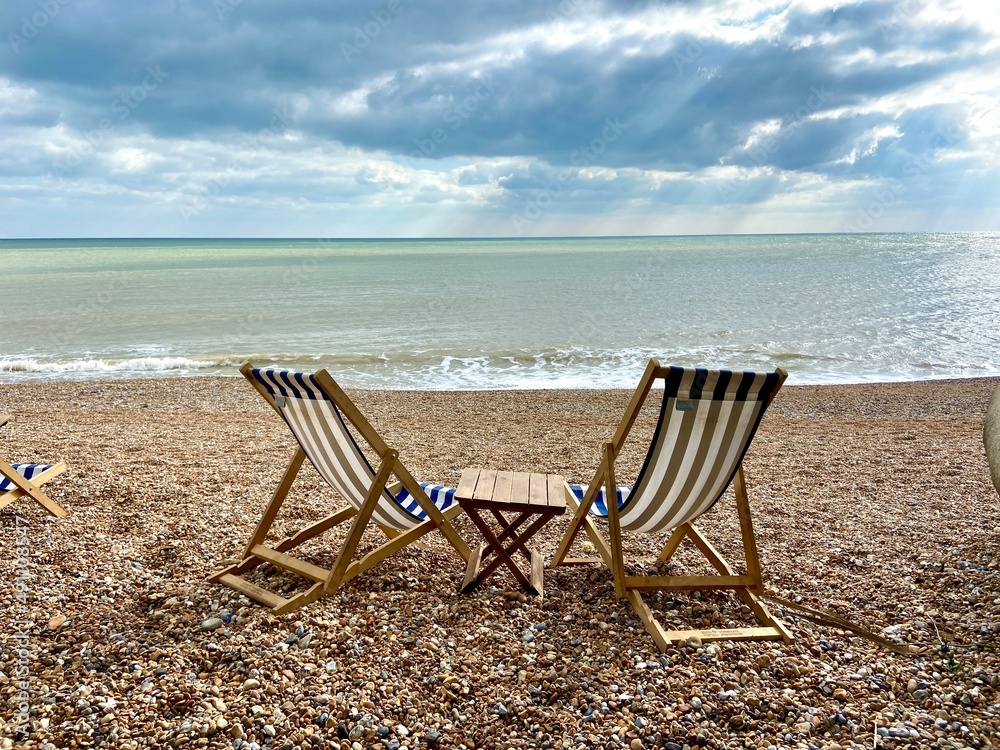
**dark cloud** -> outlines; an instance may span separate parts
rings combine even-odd
[[[204,201],[272,193],[296,201],[392,195],[415,201],[472,200],[463,190],[479,189],[483,210],[507,210],[554,189],[567,211],[632,202],[710,205],[717,196],[750,204],[782,192],[782,172],[831,181],[909,179],[916,187],[944,172],[955,185],[972,165],[954,155],[974,148],[968,99],[945,103],[928,100],[922,92],[947,80],[981,80],[999,61],[995,35],[968,17],[927,21],[921,2],[861,2],[816,11],[770,6],[719,23],[723,10],[696,3],[505,2],[387,0],[378,3],[301,0],[281,5],[240,0],[164,0],[134,4],[119,0],[19,0],[0,7],[0,125],[10,136],[0,150],[0,178],[60,178],[60,185],[103,182],[141,193],[201,194]],[[724,167],[756,172],[750,178],[718,184],[711,170]],[[653,178],[649,172],[690,173],[694,183]],[[583,178],[594,167],[622,171],[611,179]],[[425,173],[444,173],[467,166],[438,184]],[[80,163],[68,170],[52,169],[68,157]],[[347,150],[364,162],[349,170]],[[380,160],[394,162],[402,171],[390,174]],[[284,168],[287,177],[264,172]]]

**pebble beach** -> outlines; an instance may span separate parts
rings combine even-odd
[[[23,499],[0,511],[4,542],[0,563],[0,747],[6,748],[281,748],[671,748],[983,748],[996,746],[1000,721],[1000,505],[981,446],[984,413],[997,378],[832,386],[785,386],[768,412],[744,464],[761,560],[773,595],[839,616],[898,645],[894,650],[774,604],[794,642],[686,642],[661,653],[625,600],[616,600],[610,572],[598,565],[548,568],[543,598],[524,596],[504,570],[470,594],[459,595],[464,565],[439,535],[430,535],[321,600],[282,618],[206,578],[239,558],[295,447],[286,426],[240,377],[0,384],[0,411],[13,417],[0,431],[0,456],[9,461],[66,461],[70,468],[44,488],[70,515],[56,520]],[[455,486],[464,467],[551,472],[586,484],[631,395],[626,391],[348,391],[416,478]],[[756,624],[735,597],[693,593],[647,598],[665,628],[730,627]],[[282,537],[342,504],[307,465],[275,526]],[[738,560],[741,544],[732,497],[728,494],[698,525],[725,556]],[[645,410],[618,465],[621,483],[639,470],[655,414]],[[635,566],[647,564],[666,539],[626,536],[625,557]],[[336,530],[309,544],[308,559],[328,566],[345,532]],[[556,549],[566,517],[548,524],[534,540],[547,557]],[[259,584],[287,594],[303,582],[284,573],[259,574]],[[669,567],[672,574],[704,573],[704,563],[688,551]],[[460,515],[455,526],[470,545],[479,542],[476,529]]]

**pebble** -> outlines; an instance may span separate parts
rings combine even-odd
[[[59,614],[52,617],[49,621],[47,626],[49,630],[54,631],[58,630],[68,619],[63,615]]]
[[[779,595],[840,614],[913,649],[899,655],[836,628],[820,626],[775,607],[797,638],[792,644],[688,641],[659,652],[603,567],[547,568],[545,598],[524,597],[502,567],[486,587],[458,596],[463,566],[434,533],[302,610],[282,618],[205,578],[239,555],[283,469],[288,429],[235,377],[184,380],[0,385],[0,403],[14,402],[30,416],[31,431],[4,430],[3,455],[64,455],[71,469],[50,484],[71,514],[54,522],[32,511],[32,612],[32,747],[193,747],[283,750],[329,747],[595,747],[726,747],[750,737],[753,745],[824,750],[871,747],[874,720],[884,731],[883,745],[990,747],[998,733],[1000,657],[983,644],[1000,632],[996,499],[981,466],[981,413],[995,382],[971,380],[847,387],[785,386],[746,460],[762,559],[769,584]],[[464,466],[554,467],[579,482],[594,472],[591,446],[609,438],[629,395],[618,391],[464,393],[354,392],[355,399],[419,477],[455,483]],[[666,629],[754,624],[729,594],[680,594],[646,597]],[[306,483],[291,494],[282,513],[313,518],[329,513],[333,495]],[[701,520],[704,532],[725,547],[734,539],[725,501]],[[298,583],[292,575],[263,569],[250,577],[288,596]],[[567,519],[555,519],[532,540],[549,560]],[[324,536],[309,544],[316,561],[327,564],[333,543]],[[649,552],[656,539],[629,535],[626,553]],[[1,664],[0,692],[12,696],[14,662]],[[643,452],[619,456],[623,477],[641,466]],[[461,516],[455,526],[472,543],[478,532]],[[693,547],[660,572],[684,570]],[[17,612],[10,588],[0,593],[7,611]],[[652,429],[641,414],[634,429]],[[135,412],[135,402],[159,405]]]

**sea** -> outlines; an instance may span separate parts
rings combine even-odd
[[[666,364],[748,370],[787,368],[791,385],[1000,376],[1000,233],[895,233],[506,239],[66,239],[0,240],[0,383],[215,375],[236,376],[244,361],[311,371],[326,367],[346,387],[392,389],[632,388],[650,356]]]

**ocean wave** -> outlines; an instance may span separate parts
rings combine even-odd
[[[28,356],[0,358],[0,382],[120,379],[157,377],[238,376],[238,369],[244,362],[304,371],[327,368],[345,387],[404,390],[632,389],[651,356],[659,358],[662,364],[730,369],[769,370],[781,365],[790,369],[790,384],[822,384],[990,376],[1000,375],[1000,364],[992,360],[975,367],[937,362],[864,362],[848,357],[817,356],[809,353],[764,348],[708,345],[681,351],[657,351],[644,348],[611,349],[568,347],[539,350],[519,349],[462,353],[439,350],[335,354],[264,352],[210,356],[149,355],[114,357],[83,356],[62,361]]]
[[[195,372],[203,375],[203,371],[238,365],[234,360],[201,360],[178,356],[145,356],[141,357],[115,359],[83,358],[61,361],[51,361],[29,358],[0,359],[0,375],[8,373],[41,376],[35,379],[83,379],[106,376],[140,376],[159,373],[180,374]]]

